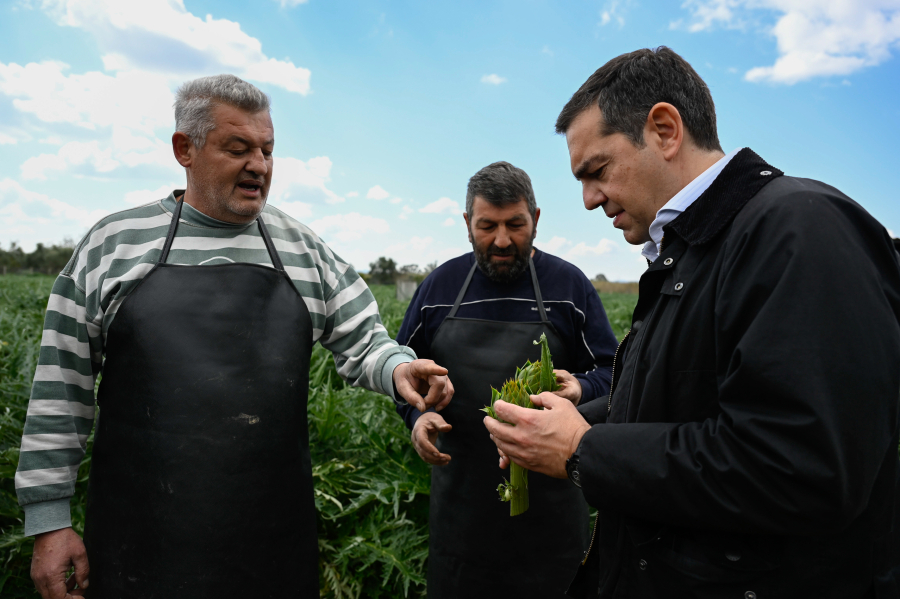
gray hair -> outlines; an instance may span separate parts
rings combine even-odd
[[[219,104],[226,104],[253,113],[270,110],[270,99],[266,94],[253,85],[233,75],[224,74],[214,76],[204,77],[185,82],[176,92],[175,110],[176,130],[185,134],[198,149],[203,147],[209,132],[215,128],[215,122],[212,116],[212,108]]]
[[[481,169],[469,180],[466,198],[466,212],[470,221],[472,220],[474,199],[477,196],[498,207],[519,202],[524,199],[533,221],[536,213],[536,201],[530,178],[524,171],[505,161],[499,161],[491,164]]]

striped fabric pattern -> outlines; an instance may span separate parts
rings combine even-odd
[[[20,504],[26,510],[26,534],[35,534],[28,522],[29,505],[67,499],[74,494],[75,479],[95,417],[94,383],[101,368],[107,331],[123,301],[159,260],[175,204],[175,192],[165,199],[108,216],[96,224],[76,248],[72,258],[53,286],[46,314],[39,359],[29,403],[15,483]],[[391,373],[398,364],[416,359],[413,351],[392,341],[383,325],[372,293],[351,266],[332,252],[310,229],[275,208],[266,205],[262,217],[287,272],[307,306],[313,325],[313,339],[333,352],[339,374],[352,384],[392,396]],[[237,225],[217,221],[186,205],[167,262],[186,265],[209,265],[235,263],[272,264],[256,223]]]

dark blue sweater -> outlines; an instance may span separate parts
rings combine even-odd
[[[617,343],[597,292],[582,272],[575,266],[557,257],[535,249],[533,259],[547,315],[569,352],[574,366],[571,371],[579,380],[583,389],[582,403],[608,394],[612,365]],[[470,252],[446,262],[429,275],[418,288],[410,303],[397,337],[398,343],[411,347],[419,358],[432,359],[431,344],[440,325],[448,315],[474,261],[474,253]],[[456,317],[516,322],[540,321],[529,269],[511,284],[501,284],[491,281],[477,268]],[[420,414],[413,406],[404,405],[396,407],[410,430]]]

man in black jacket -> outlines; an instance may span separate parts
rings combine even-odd
[[[747,148],[725,155],[718,142],[714,106],[707,86],[682,58],[667,48],[622,54],[601,68],[577,91],[558,117],[557,131],[566,135],[573,173],[582,184],[586,209],[602,208],[631,244],[643,244],[650,266],[643,275],[631,330],[616,352],[610,398],[578,408],[547,393],[535,398],[543,412],[499,403],[494,407],[501,421],[485,419],[505,466],[509,459],[538,472],[572,479],[599,513],[592,543],[569,594],[576,597],[893,598],[900,596],[900,535],[898,435],[900,420],[900,265],[889,234],[873,217],[841,192],[820,182],[786,176]]]

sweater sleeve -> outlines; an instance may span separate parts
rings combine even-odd
[[[401,364],[415,360],[417,355],[410,348],[400,345],[390,337],[382,323],[375,298],[366,284],[353,268],[347,267],[336,286],[326,298],[325,307],[325,325],[320,340],[323,346],[333,353],[338,374],[353,386],[361,386],[391,397],[399,403],[406,403],[395,396],[392,375],[394,369]]]
[[[92,339],[89,333],[85,294],[72,277],[64,271],[57,279],[52,289],[46,312],[39,357],[26,416],[15,481],[18,499],[25,512],[25,535],[33,535],[71,526],[69,502],[73,494],[78,470],[85,453],[87,439],[93,426],[95,409],[94,387],[96,375],[100,368],[100,351],[92,351],[92,341],[99,347],[100,339]]]

